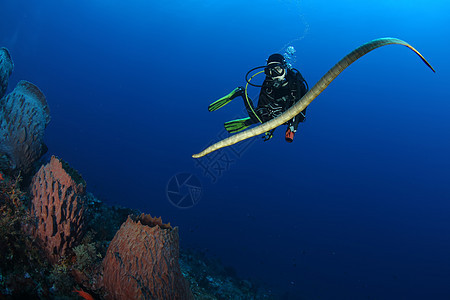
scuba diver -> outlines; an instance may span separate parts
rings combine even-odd
[[[307,83],[298,70],[289,66],[282,54],[273,54],[268,57],[267,66],[262,66],[251,69],[245,76],[247,83],[246,88],[238,87],[230,93],[209,105],[208,110],[214,111],[222,107],[238,96],[242,96],[249,117],[230,121],[224,124],[226,130],[230,133],[235,133],[245,129],[254,124],[266,122],[280,115],[287,110],[306,94],[308,87]],[[301,113],[285,124],[288,126],[285,135],[285,140],[290,143],[293,141],[294,135],[297,130],[299,123],[305,120],[306,107]],[[261,88],[257,107],[255,108],[252,101],[248,96],[247,91],[248,84]],[[250,82],[253,77],[264,72],[266,76],[262,85],[255,85]],[[273,129],[264,135],[262,140],[267,141],[271,139],[275,129]],[[257,73],[248,79],[249,74],[258,69],[265,69]]]

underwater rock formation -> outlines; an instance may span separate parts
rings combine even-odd
[[[27,81],[20,81],[12,92],[0,100],[0,169],[11,171],[20,171],[25,174],[30,172],[33,167],[33,163],[43,155],[48,150],[43,141],[44,131],[50,120],[50,114],[45,97],[38,87]]]
[[[0,48],[0,99],[3,97],[6,91],[8,85],[8,81],[14,67],[14,65],[8,50],[4,47]]]
[[[108,299],[194,299],[187,283],[181,272],[179,264],[179,242],[178,229],[162,223],[161,218],[153,218],[149,215],[143,214],[134,221],[130,216],[122,225],[109,245],[106,256],[103,262],[103,286],[106,290]]]
[[[32,216],[37,217],[37,223],[34,233],[49,259],[53,263],[57,262],[60,257],[65,255],[66,251],[79,243],[84,233],[84,218],[85,208],[83,203],[86,192],[86,184],[79,174],[66,163],[52,155],[51,161],[46,165],[41,167],[32,180],[31,189],[32,200],[31,207]]]

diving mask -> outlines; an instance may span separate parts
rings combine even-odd
[[[275,80],[282,80],[285,78],[286,72],[286,71],[282,63],[276,62],[271,62],[265,67],[264,72],[266,75],[266,76],[270,77]]]

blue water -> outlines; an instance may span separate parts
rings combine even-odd
[[[446,1],[286,1],[276,0],[252,1],[110,1],[90,0],[68,1],[2,0],[0,15],[0,45],[9,48],[15,64],[8,91],[22,78],[38,85],[47,98],[52,118],[44,136],[50,153],[66,160],[83,175],[91,192],[106,202],[140,209],[180,227],[180,242],[183,248],[203,249],[236,269],[239,275],[267,283],[273,290],[289,299],[450,299],[450,95],[449,88],[450,4]],[[222,122],[244,116],[240,99],[212,114],[207,111],[208,104],[244,83],[244,75],[250,68],[264,64],[269,55],[291,44],[298,51],[294,67],[298,68],[311,86],[342,57],[362,43],[385,36],[401,38],[416,47],[436,69],[436,74],[430,71],[413,52],[402,46],[392,45],[375,50],[345,70],[308,108],[307,121],[301,125],[292,144],[284,142],[284,127],[278,129],[270,143],[255,138],[243,153],[221,152],[232,161],[213,179],[191,157],[223,133]],[[178,209],[168,201],[165,188],[172,176],[182,172],[192,174],[201,182],[203,193],[199,202],[190,209]],[[254,98],[259,91],[253,87],[249,92]]]

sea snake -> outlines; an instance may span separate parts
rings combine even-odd
[[[307,107],[339,74],[351,64],[364,55],[375,49],[386,45],[395,44],[403,45],[414,51],[431,70],[435,72],[433,68],[423,56],[413,47],[405,41],[395,38],[379,38],[371,41],[357,48],[343,58],[326,73],[300,100],[289,109],[279,116],[260,125],[237,134],[233,135],[214,144],[197,154],[192,155],[193,158],[199,158],[219,149],[225,147],[230,146],[244,140],[267,132],[287,122],[297,115]]]

